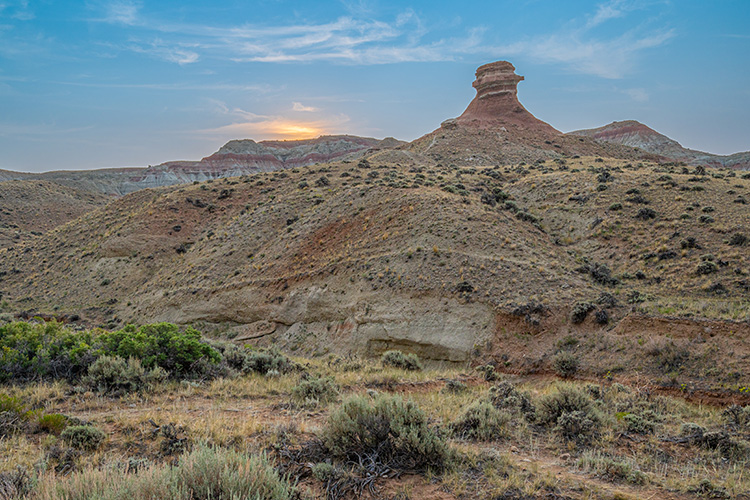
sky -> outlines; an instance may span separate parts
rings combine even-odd
[[[412,140],[437,128],[444,119],[459,116],[476,93],[471,86],[476,66],[498,60],[509,60],[526,80],[519,84],[519,99],[531,113],[564,132],[630,119],[638,120],[691,148],[722,154],[750,150],[750,0],[578,0],[406,1],[366,0],[314,1],[80,0],[0,0],[0,170],[38,171],[156,165],[165,161],[205,158],[231,139],[296,139],[328,134],[349,134]]]

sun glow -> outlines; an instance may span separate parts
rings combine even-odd
[[[341,129],[341,124],[346,123],[347,119],[339,117],[327,120],[299,121],[283,117],[271,117],[260,120],[235,123],[212,129],[201,131],[205,134],[218,135],[230,138],[245,137],[257,140],[281,139],[290,140],[309,139],[323,135],[335,133]]]

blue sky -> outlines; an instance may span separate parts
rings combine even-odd
[[[615,120],[636,119],[690,147],[725,154],[750,149],[750,0],[610,0],[606,1],[500,0],[483,2],[346,0],[329,2],[149,0],[0,0],[0,168],[28,171],[136,166],[207,156],[231,138],[293,138],[339,133],[412,140],[438,127],[442,120],[459,115],[474,95],[471,84],[476,66],[496,60],[510,60],[527,80],[519,85],[519,98],[532,113],[563,131],[600,126]]]

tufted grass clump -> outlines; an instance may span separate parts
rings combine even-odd
[[[429,426],[426,415],[415,403],[409,400],[403,400],[400,396],[379,394],[372,399],[364,396],[354,396],[344,401],[341,406],[332,412],[323,431],[323,439],[326,446],[336,459],[358,463],[363,459],[400,471],[423,472],[430,468],[441,469],[446,461],[447,447],[444,439]]]
[[[242,498],[261,500],[286,500],[294,498],[295,490],[286,478],[280,477],[266,457],[262,455],[245,453],[228,449],[199,446],[191,452],[181,456],[177,466],[155,465],[135,473],[119,468],[90,469],[74,473],[63,481],[52,475],[42,477],[37,486],[34,498],[41,500],[73,499],[80,500],[149,500],[157,498],[180,500],[210,499],[215,500],[232,500]]]
[[[419,371],[423,369],[423,367],[419,358],[416,354],[405,354],[401,351],[397,350],[390,350],[383,353],[381,360],[383,366],[397,368],[410,371]]]

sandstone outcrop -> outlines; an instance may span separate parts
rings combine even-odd
[[[548,134],[561,134],[550,125],[538,119],[524,108],[519,101],[517,95],[517,84],[525,78],[515,73],[515,67],[508,61],[499,61],[480,66],[476,71],[476,79],[472,85],[476,89],[477,94],[462,115],[455,120],[457,124],[465,126],[485,128],[514,127],[536,131]]]

